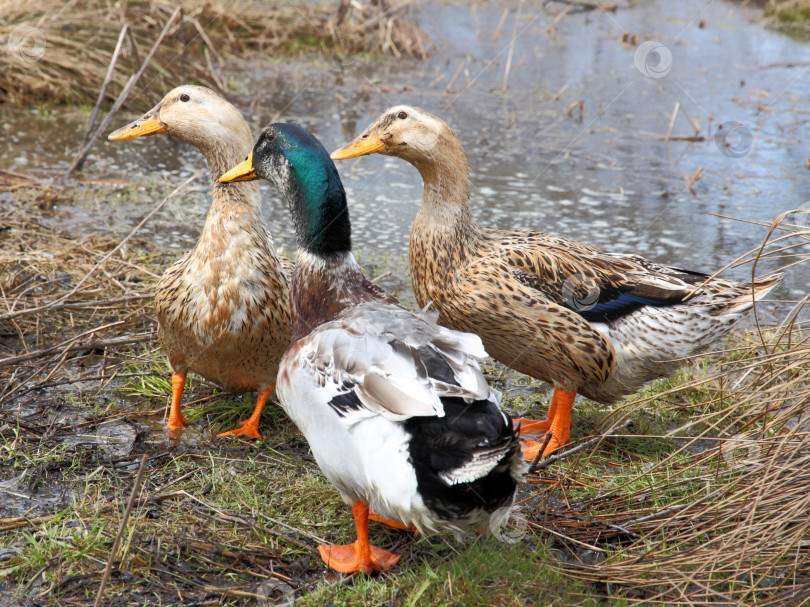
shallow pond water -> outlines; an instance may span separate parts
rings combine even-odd
[[[715,215],[767,222],[785,210],[809,206],[805,137],[808,117],[810,46],[761,25],[762,11],[732,2],[666,1],[646,1],[613,13],[572,11],[553,23],[565,5],[545,7],[542,2],[465,4],[420,7],[418,19],[437,47],[427,61],[348,62],[255,60],[237,65],[232,73],[241,93],[233,98],[255,129],[273,120],[296,121],[313,130],[330,151],[353,137],[387,107],[401,102],[420,106],[442,117],[457,131],[469,156],[473,183],[472,206],[477,220],[491,225],[548,231],[618,251],[636,252],[662,262],[711,272],[761,244],[765,228]],[[80,229],[129,229],[175,185],[202,165],[202,157],[193,149],[163,137],[133,142],[102,142],[92,154],[83,174],[84,178],[145,185],[140,191],[122,198],[110,190],[74,208],[56,207],[50,220]],[[400,255],[407,252],[408,235],[423,189],[417,171],[398,159],[375,156],[339,164],[349,198],[357,247]],[[0,114],[0,167],[48,176],[68,164],[85,124],[79,113],[55,116],[4,108]],[[191,246],[199,233],[207,206],[206,185],[200,178],[196,193],[168,206],[142,233],[180,251]],[[266,215],[280,245],[294,247],[285,205],[266,187]],[[778,296],[792,298],[806,294],[810,268],[792,268]],[[727,277],[742,278],[750,274],[748,266],[727,270]],[[647,40],[661,45],[645,56],[639,46]],[[775,260],[761,263],[761,273],[778,266]],[[121,114],[114,122],[117,127],[132,118]],[[680,108],[665,142],[676,103]],[[714,137],[721,123],[728,137]],[[142,99],[144,111],[158,100]],[[701,176],[688,188],[688,180],[700,170]],[[697,135],[701,141],[674,140]]]

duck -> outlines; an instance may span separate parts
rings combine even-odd
[[[326,565],[340,572],[366,574],[390,569],[401,557],[368,542],[369,513],[416,528],[419,533],[448,531],[460,538],[472,532],[495,528],[508,516],[519,480],[526,468],[511,418],[499,408],[500,394],[487,383],[477,360],[487,355],[479,337],[438,326],[429,310],[414,313],[404,308],[397,299],[367,280],[352,253],[351,226],[345,192],[336,168],[324,146],[309,132],[295,124],[275,123],[263,129],[249,157],[219,179],[226,182],[262,178],[272,183],[289,205],[299,249],[290,284],[292,329],[291,344],[281,359],[276,390],[282,407],[304,435],[320,468],[352,510],[358,539],[349,545],[321,545],[318,552]]]
[[[424,182],[423,197],[410,234],[409,263],[414,293],[419,306],[432,305],[443,326],[480,335],[488,354],[505,365],[554,386],[546,420],[516,419],[525,435],[548,438],[543,457],[569,442],[572,406],[577,393],[603,404],[611,404],[635,392],[651,380],[671,375],[686,359],[705,350],[727,333],[752,307],[778,285],[782,275],[777,273],[751,281],[735,282],[650,261],[638,255],[611,252],[580,242],[538,231],[506,230],[483,226],[474,221],[469,203],[471,188],[469,163],[458,136],[442,119],[422,109],[401,104],[386,110],[356,138],[330,155],[336,160],[376,153],[400,158],[417,168]],[[541,456],[538,441],[525,451],[530,459]]]
[[[212,90],[201,86],[183,85],[172,90],[154,107],[140,118],[110,134],[107,139],[114,141],[164,134],[196,147],[207,160],[211,182],[211,203],[201,234],[194,247],[168,268],[157,283],[155,299],[159,341],[172,369],[172,394],[167,424],[170,435],[175,436],[190,423],[181,412],[181,401],[188,373],[193,372],[231,392],[259,392],[253,413],[236,428],[218,435],[261,438],[258,427],[262,411],[274,388],[279,362],[290,341],[289,278],[293,263],[275,250],[272,236],[263,218],[257,183],[220,183],[218,178],[252,150],[253,136],[241,113],[229,102]]]

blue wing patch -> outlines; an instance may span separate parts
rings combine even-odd
[[[613,320],[626,315],[646,305],[655,306],[659,307],[673,305],[680,302],[668,300],[664,300],[642,296],[631,293],[621,292],[618,296],[607,301],[600,301],[586,309],[576,310],[581,316],[587,320]]]

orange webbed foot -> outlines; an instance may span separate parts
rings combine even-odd
[[[342,573],[362,572],[366,574],[383,571],[391,568],[399,561],[401,557],[381,548],[369,545],[367,558],[362,558],[363,551],[359,541],[346,545],[326,545],[318,547],[321,558],[327,566]]]
[[[263,439],[264,437],[259,433],[257,424],[248,423],[251,420],[246,420],[240,423],[240,427],[235,429],[217,434],[217,437],[234,436],[242,436],[253,439]]]
[[[219,433],[216,437],[233,436],[243,436],[253,439],[260,439],[265,438],[258,432],[258,427],[262,411],[268,399],[272,393],[272,386],[268,389],[263,391],[259,394],[256,405],[252,414],[248,419],[239,422],[240,427],[230,431]]]
[[[543,447],[543,442],[526,439],[520,439],[520,446],[526,461],[533,462],[537,457]]]
[[[383,571],[392,567],[399,561],[400,556],[380,548],[370,545],[368,538],[368,530],[369,508],[365,502],[356,501],[352,506],[357,532],[357,539],[354,543],[347,545],[331,545],[319,546],[319,552],[325,564],[333,569],[343,573],[351,573],[360,571],[366,574]]]
[[[190,421],[186,419],[183,415],[178,413],[178,416],[170,416],[167,422],[167,428],[171,431],[186,428],[190,425]]]
[[[541,438],[547,431],[551,429],[552,419],[548,419],[540,421],[523,418],[512,419],[514,428],[519,428],[520,436],[528,436],[534,438]]]
[[[552,436],[548,443],[543,451],[543,457],[547,457],[551,454],[558,449],[566,445],[569,441],[568,436],[565,436],[563,440],[561,440],[556,437],[552,435]]]

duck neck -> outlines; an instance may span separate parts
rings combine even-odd
[[[469,165],[464,151],[456,136],[451,133],[443,132],[431,151],[411,161],[423,177],[424,187],[422,203],[417,217],[422,231],[438,231],[444,234],[455,233],[462,237],[472,234],[477,234],[479,227],[474,223],[469,205],[470,191]],[[454,239],[444,245],[464,246],[463,242]]]
[[[217,180],[225,172],[242,161],[252,150],[248,130],[244,136],[230,141],[218,141],[214,144],[195,142],[207,160],[212,181],[211,196],[211,205],[207,213],[204,226],[196,247],[207,251],[210,258],[220,257],[227,253],[227,249],[235,249],[230,253],[235,254],[237,249],[273,247],[272,239],[266,228],[262,212],[258,181],[247,181],[227,183],[221,183]]]
[[[328,159],[306,155],[291,164],[287,164],[284,178],[274,181],[288,202],[295,228],[298,244],[301,249],[324,259],[341,258],[351,252],[351,228],[345,192],[334,164]]]
[[[252,141],[249,133],[246,129],[246,136],[235,139],[217,141],[213,144],[207,143],[198,147],[205,157],[208,164],[210,177],[212,181],[212,198],[215,206],[228,205],[237,201],[243,208],[244,214],[253,217],[261,215],[261,208],[258,181],[247,181],[224,183],[218,181],[223,174],[244,160],[252,150]]]
[[[293,342],[307,335],[320,325],[336,318],[347,308],[364,302],[375,301],[398,304],[397,300],[369,281],[362,272],[352,253],[348,251],[327,255],[317,254],[303,248],[299,250],[290,286],[292,337]]]
[[[410,264],[413,284],[418,303],[423,306],[432,301],[438,304],[441,297],[441,285],[446,283],[474,250],[482,230],[473,220],[469,204],[470,192],[469,165],[461,144],[455,136],[443,133],[432,153],[412,162],[419,171],[424,181],[423,199],[415,220],[410,237]]]

